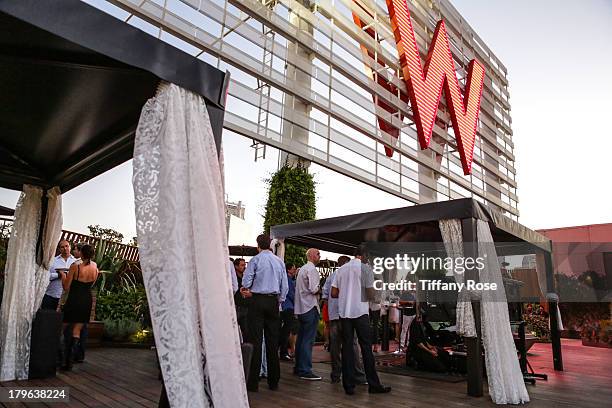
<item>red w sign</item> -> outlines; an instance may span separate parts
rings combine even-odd
[[[408,96],[412,109],[420,147],[425,150],[429,145],[443,88],[444,89],[464,173],[466,175],[471,173],[475,137],[477,129],[482,89],[485,73],[484,67],[474,59],[469,64],[464,98],[462,97],[450,48],[444,21],[439,21],[436,27],[424,66],[422,67],[419,53],[406,0],[386,0],[399,55],[401,68],[408,90]],[[396,138],[399,136],[399,130],[383,119],[378,118],[380,128]],[[397,93],[396,87],[379,75],[377,82],[392,93]],[[367,28],[357,15],[353,13],[353,21],[374,38],[374,30]],[[381,101],[377,104],[391,114],[398,113],[396,109]],[[393,152],[386,147],[386,153],[390,158]],[[372,52],[367,53],[374,59]],[[379,58],[379,64],[385,65]]]

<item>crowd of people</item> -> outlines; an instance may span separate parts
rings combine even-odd
[[[87,336],[87,325],[89,321],[92,307],[92,300],[91,289],[98,277],[99,273],[96,263],[92,260],[94,256],[94,248],[88,244],[77,244],[73,250],[69,241],[63,240],[59,244],[59,255],[53,258],[50,268],[50,280],[41,304],[41,310],[63,311],[63,319],[64,327],[62,339],[58,352],[58,363],[63,370],[71,370],[74,362],[83,362],[85,355],[85,344]]]
[[[231,260],[230,268],[237,319],[243,341],[253,344],[253,354],[247,377],[247,389],[253,392],[258,391],[260,379],[265,377],[270,390],[278,390],[280,375],[280,360],[293,362],[293,374],[303,380],[318,381],[322,378],[313,371],[312,357],[315,339],[322,316],[328,330],[327,342],[331,360],[331,383],[342,383],[345,393],[352,395],[357,385],[367,385],[369,393],[387,393],[391,388],[382,385],[376,371],[374,352],[378,352],[381,305],[373,286],[374,277],[364,246],[357,247],[353,259],[342,255],[338,260],[336,269],[322,282],[316,266],[320,260],[320,251],[313,247],[306,251],[307,263],[301,266],[286,264],[270,250],[271,240],[266,234],[257,237],[257,254],[248,263],[241,258]],[[41,304],[41,310],[63,311],[64,330],[57,360],[62,369],[71,370],[73,363],[84,361],[85,344],[92,305],[91,289],[100,274],[93,259],[95,249],[89,244],[76,244],[74,250],[68,241],[63,240],[58,244],[59,254],[52,261],[50,268],[50,281]],[[417,318],[413,298],[404,301],[402,326],[392,310],[389,317],[390,323],[396,324],[395,332],[402,352],[409,350],[423,367],[441,372],[446,365],[444,351],[428,343],[421,317]]]
[[[257,236],[258,254],[247,263],[241,258],[232,260],[233,270],[232,279],[235,291],[236,312],[242,338],[253,345],[253,354],[247,378],[247,390],[253,392],[258,391],[260,379],[264,373],[269,389],[278,390],[280,375],[280,360],[294,361],[293,374],[304,381],[318,381],[322,378],[313,371],[312,352],[321,316],[321,297],[329,314],[330,332],[330,351],[332,355],[331,381],[338,384],[341,380],[345,393],[353,396],[357,385],[367,384],[369,393],[389,393],[391,388],[381,384],[376,369],[372,346],[372,331],[370,321],[370,302],[376,300],[373,285],[374,275],[368,264],[364,246],[357,249],[352,260],[347,257],[340,257],[338,267],[323,286],[316,266],[320,259],[320,251],[314,247],[306,251],[307,263],[298,268],[291,264],[286,264],[270,250],[271,241],[267,235]]]

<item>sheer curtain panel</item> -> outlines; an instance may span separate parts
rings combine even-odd
[[[228,254],[221,169],[204,98],[172,84],[162,84],[155,97],[145,103],[136,133],[133,167],[133,181],[137,227],[141,263],[149,304],[158,355],[171,407],[218,407],[239,408],[248,406],[238,330],[229,274],[225,273]]]

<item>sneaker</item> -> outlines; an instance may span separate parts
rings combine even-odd
[[[291,356],[287,355],[284,355],[280,357],[280,360],[283,361],[292,361],[292,360]]]
[[[306,374],[300,375],[299,379],[314,381],[319,381],[323,378],[312,373],[310,373]]]
[[[388,393],[391,391],[391,387],[387,386],[383,386],[382,385],[375,387],[371,386],[369,387],[368,392],[372,394],[377,394]]]

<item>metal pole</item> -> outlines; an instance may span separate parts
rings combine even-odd
[[[467,395],[477,397],[483,396],[483,366],[481,336],[481,325],[480,302],[476,301],[472,301],[472,306],[476,330],[476,337],[466,337],[465,341],[467,352]],[[464,258],[471,257],[474,259],[478,257],[477,248],[478,239],[477,236],[477,227],[475,218],[467,218],[462,220],[462,231],[464,246]],[[478,269],[473,268],[466,269],[465,276],[466,281],[469,280],[479,281]]]
[[[551,338],[554,370],[559,371],[564,371],[563,364],[560,332],[558,328],[559,326],[557,310],[558,308],[558,301],[555,299],[549,299],[548,302],[550,334]],[[545,263],[547,284],[547,291],[550,292],[555,293],[554,272],[552,258],[552,252],[544,252]]]

